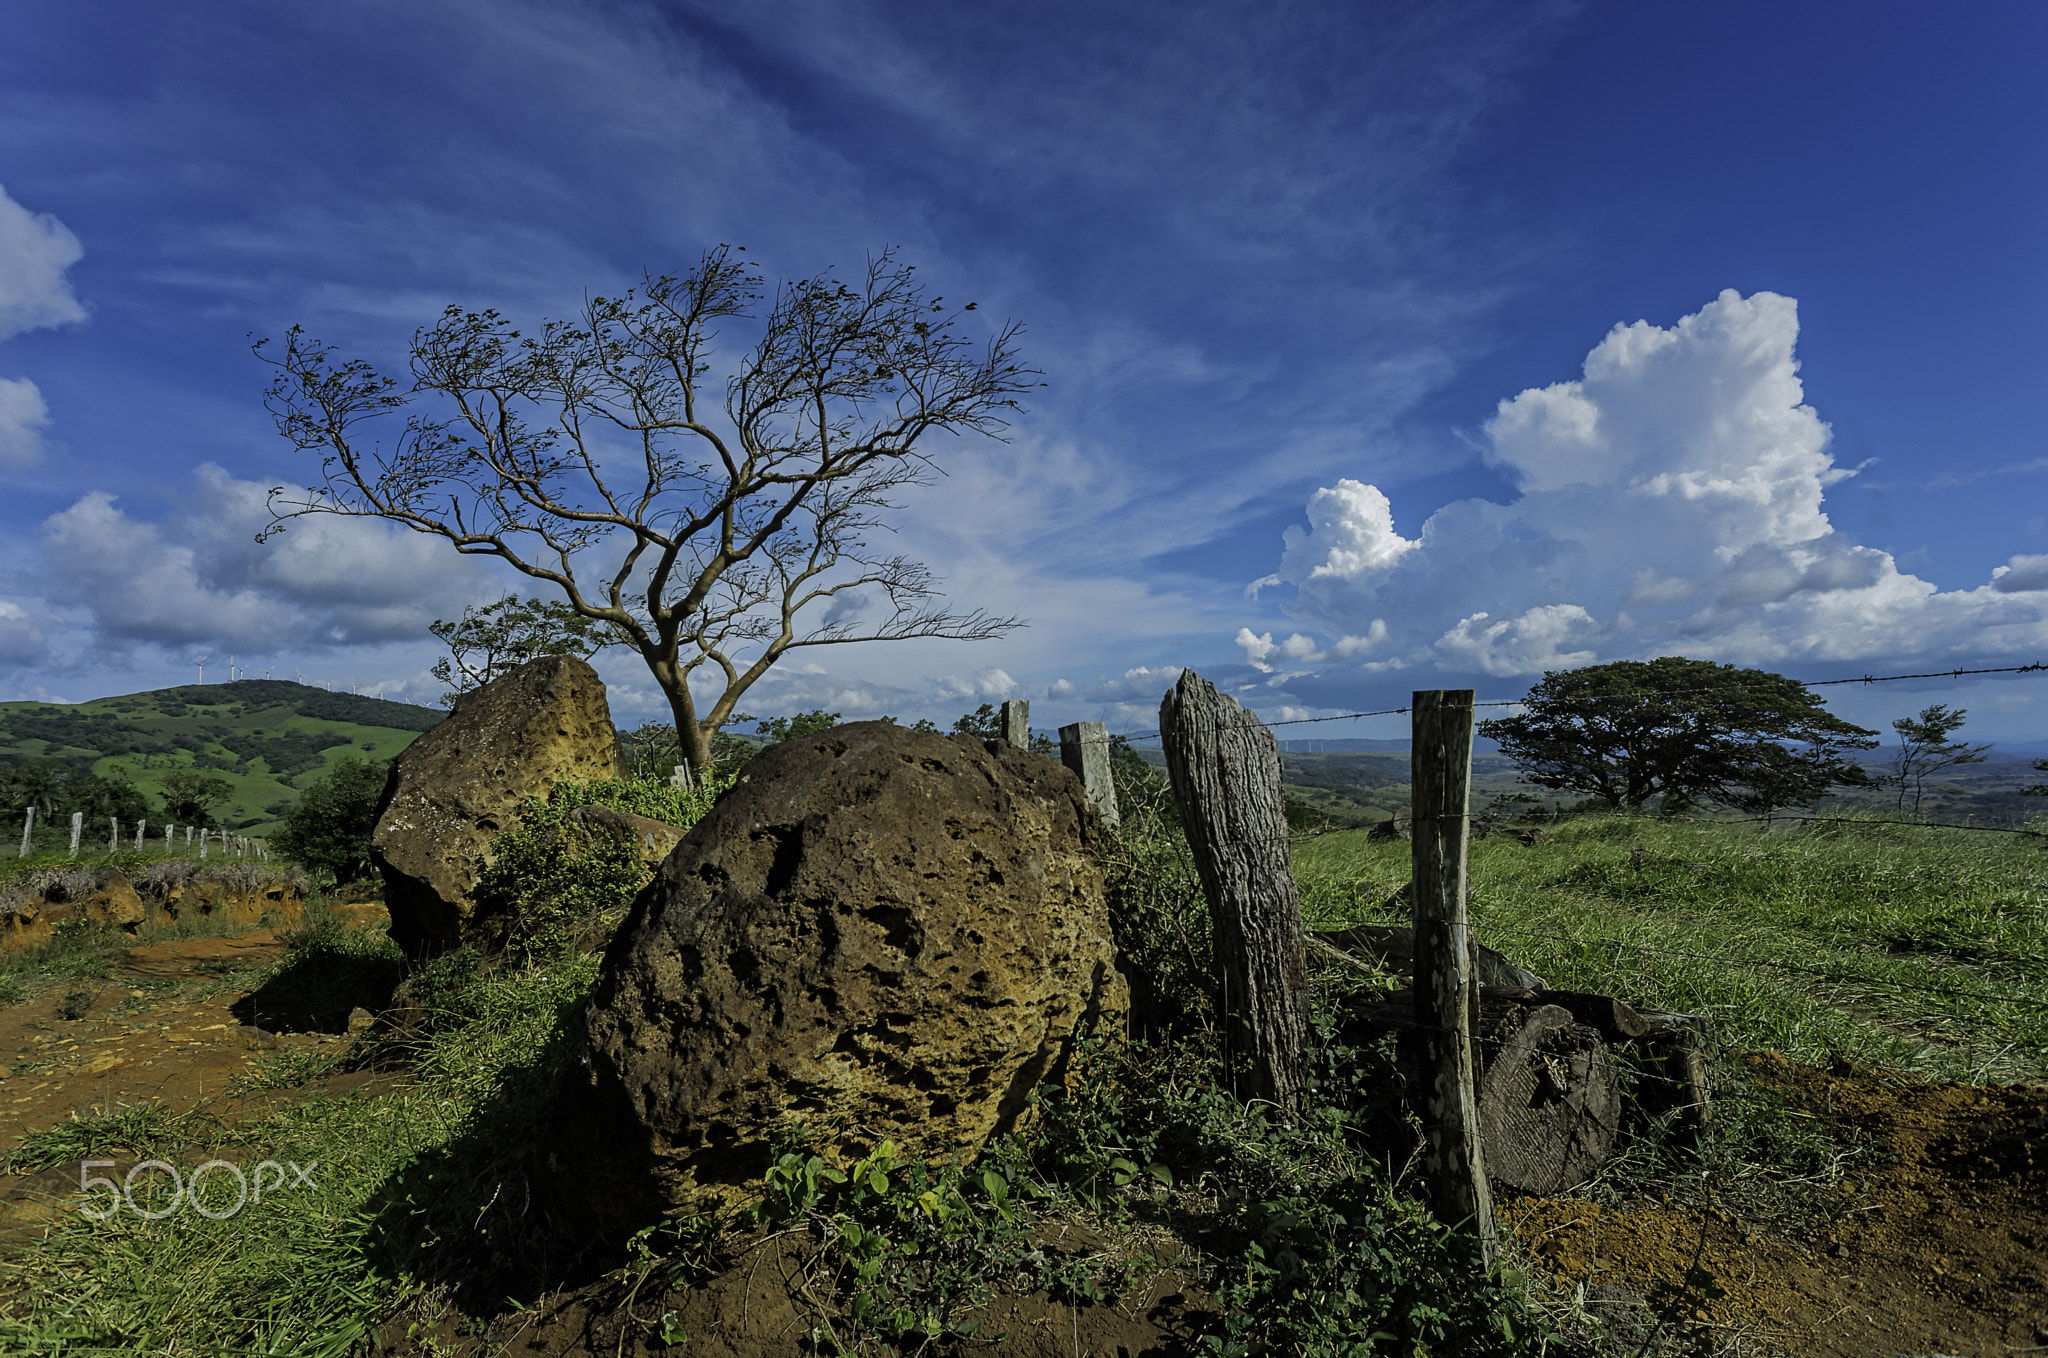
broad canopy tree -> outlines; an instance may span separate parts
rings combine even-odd
[[[1802,683],[1773,673],[1675,656],[1645,662],[1623,661],[1547,673],[1529,692],[1522,713],[1480,723],[1478,733],[1496,741],[1528,780],[1542,787],[1600,798],[1616,809],[1639,809],[1654,800],[1667,813],[1706,801],[1748,812],[1809,805],[1837,786],[1869,786],[1868,774],[1844,755],[1877,745],[1876,734],[1833,716]]]
[[[973,340],[963,308],[949,309],[886,250],[851,287],[826,274],[777,286],[753,344],[719,379],[712,360],[720,323],[753,318],[765,294],[759,275],[735,250],[717,247],[685,277],[653,276],[621,298],[591,298],[579,316],[524,335],[496,312],[451,307],[414,337],[407,377],[394,379],[291,328],[280,351],[254,346],[276,369],[265,402],[287,440],[322,457],[323,480],[299,495],[273,491],[271,534],[305,513],[377,516],[447,540],[459,554],[494,556],[557,589],[578,616],[604,625],[638,653],[670,703],[686,759],[701,772],[742,695],[791,649],[876,640],[993,638],[1023,624],[1017,618],[948,611],[927,566],[871,544],[895,493],[937,470],[926,445],[932,436],[1000,436],[1039,374],[1020,362],[1014,322]],[[390,416],[402,426],[382,444],[374,432]]]
[[[540,599],[526,599],[513,595],[487,605],[465,607],[459,620],[435,620],[428,629],[451,653],[437,661],[430,672],[437,681],[453,686],[441,698],[443,705],[452,706],[458,697],[529,661],[546,656],[567,655],[585,659],[618,640],[606,624],[583,616],[565,603]]]

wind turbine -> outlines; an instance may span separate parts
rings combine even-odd
[[[198,670],[198,684],[203,686],[203,667],[205,663],[210,657],[210,655],[200,657],[194,661],[187,663],[193,663]]]

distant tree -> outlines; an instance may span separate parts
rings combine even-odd
[[[185,770],[177,770],[165,775],[161,788],[166,814],[173,823],[200,826],[215,826],[214,809],[233,797],[234,785],[226,778]]]
[[[111,817],[130,822],[147,819],[154,813],[149,797],[118,771],[110,775],[84,775],[63,789],[61,813],[81,812],[89,823],[97,823]]]
[[[1527,780],[1543,788],[1585,793],[1615,808],[1639,809],[1654,799],[1667,814],[1704,801],[1753,812],[1813,803],[1835,786],[1869,786],[1865,770],[1843,757],[1846,752],[1876,746],[1876,734],[1835,717],[1802,684],[1774,673],[1669,656],[1648,662],[1624,661],[1548,673],[1529,691],[1522,714],[1479,723],[1478,733],[1496,741]]]
[[[1944,769],[1985,760],[1991,744],[1967,745],[1950,739],[1965,723],[1966,709],[1951,709],[1944,704],[1934,704],[1922,709],[1916,718],[1899,718],[1890,723],[1901,744],[1890,762],[1892,773],[1888,780],[1898,788],[1897,807],[1904,812],[1910,791],[1912,814],[1919,813],[1927,779]]]
[[[819,708],[802,713],[760,721],[755,731],[772,743],[808,736],[831,728],[840,723],[843,714],[836,712],[825,712]]]
[[[1019,619],[946,610],[930,568],[876,544],[903,488],[924,483],[936,469],[936,444],[959,448],[968,435],[999,436],[1040,374],[1020,362],[1014,323],[971,335],[973,303],[951,308],[920,286],[913,268],[884,250],[849,284],[827,274],[781,283],[763,309],[764,283],[742,253],[719,245],[683,277],[653,276],[621,298],[592,297],[577,316],[524,334],[498,313],[453,307],[413,336],[407,372],[393,377],[290,329],[280,353],[254,347],[277,371],[265,399],[282,437],[321,458],[320,480],[301,495],[277,491],[267,536],[302,514],[374,515],[446,541],[459,554],[492,556],[557,590],[580,616],[610,625],[637,653],[668,700],[690,764],[701,770],[712,761],[711,742],[747,691],[795,648],[919,638],[989,639],[1022,625]],[[752,349],[714,363],[720,326],[757,318]]]
[[[952,732],[973,736],[979,739],[998,739],[1001,734],[1001,723],[999,710],[993,704],[984,702],[972,712],[961,716],[953,723]]]
[[[61,759],[41,758],[0,772],[0,804],[23,810],[33,804],[42,823],[53,823],[77,811],[95,824],[111,816],[126,821],[146,819],[154,813],[148,797],[118,770],[108,775],[95,775]]]
[[[585,659],[619,640],[606,623],[582,616],[564,603],[513,596],[488,605],[466,607],[458,621],[434,620],[428,630],[450,648],[450,655],[437,661],[430,671],[437,681],[453,686],[439,700],[450,707],[460,695],[489,682],[509,670],[543,656],[570,655]]]
[[[629,769],[629,776],[637,780],[666,780],[672,775],[677,764],[684,761],[680,743],[673,725],[663,722],[645,722],[630,732],[622,733],[620,739]]]
[[[0,792],[13,810],[21,811],[33,806],[41,819],[49,819],[64,797],[66,788],[81,776],[81,771],[72,764],[55,758],[39,758],[22,763],[0,773]]]
[[[284,814],[284,828],[269,838],[275,851],[308,867],[331,873],[337,883],[361,879],[371,872],[370,847],[379,805],[388,776],[390,762],[359,759],[351,755],[338,758],[326,773],[305,785],[296,804]]]

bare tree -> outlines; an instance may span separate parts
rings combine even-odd
[[[270,535],[305,513],[382,517],[448,540],[462,554],[495,556],[560,590],[578,615],[607,624],[640,654],[671,705],[687,759],[699,771],[710,764],[710,741],[745,692],[793,648],[915,638],[990,639],[1022,625],[1020,619],[946,610],[927,566],[870,545],[895,492],[938,470],[919,442],[931,433],[998,437],[1039,374],[1016,355],[1021,326],[1009,322],[979,344],[963,333],[965,308],[946,309],[890,251],[870,260],[857,288],[823,275],[778,285],[753,347],[721,382],[711,374],[718,322],[752,317],[765,292],[756,271],[723,245],[683,278],[649,275],[637,293],[590,300],[579,317],[524,336],[496,312],[448,307],[437,324],[415,332],[407,382],[290,330],[280,352],[255,351],[278,369],[265,399],[283,437],[322,456],[323,481],[300,496],[273,490]],[[402,411],[403,425],[387,448],[364,428]],[[707,389],[723,385],[723,420],[715,424]],[[887,615],[863,627],[861,613],[878,603]]]

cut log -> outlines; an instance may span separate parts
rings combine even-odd
[[[1481,1046],[1488,1057],[1480,1089],[1480,1118],[1490,1180],[1499,1186],[1536,1194],[1552,1194],[1580,1183],[1591,1176],[1610,1154],[1621,1117],[1621,1096],[1607,1043],[1593,1027],[1575,1022],[1569,1010],[1548,1003],[1535,1008],[1509,1003],[1498,1010]]]
[[[1683,1132],[1696,1137],[1712,1122],[1708,1019],[1703,1015],[1646,1009],[1638,1016],[1647,1030],[1633,1042],[1647,1078],[1639,1083],[1638,1102],[1652,1117],[1674,1112],[1673,1126]]]
[[[1482,989],[1478,1050],[1482,1063],[1478,1089],[1478,1111],[1484,1160],[1490,1183],[1500,1190],[1552,1194],[1585,1181],[1610,1154],[1621,1118],[1622,1096],[1609,1047],[1596,1028],[1575,1022],[1569,1010],[1544,1003],[1545,993]],[[1368,1049],[1390,1033],[1396,1038],[1393,1081],[1414,1092],[1427,1086],[1421,1081],[1422,1037],[1409,992],[1393,992],[1356,1007],[1345,1039]]]

